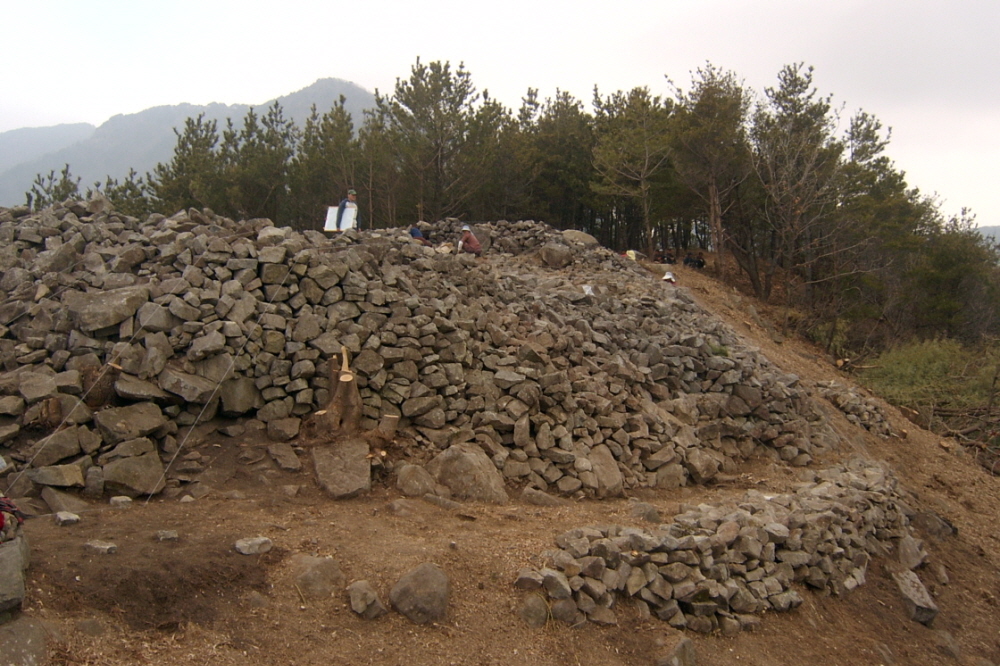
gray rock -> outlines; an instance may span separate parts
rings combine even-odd
[[[599,241],[593,236],[584,232],[573,229],[569,229],[562,231],[562,235],[568,242],[582,245],[586,247],[593,247],[599,245]]]
[[[98,499],[102,497],[104,492],[104,479],[103,468],[95,465],[87,469],[85,476],[85,484],[83,492],[84,497],[91,499]]]
[[[371,465],[368,458],[369,448],[368,442],[359,437],[347,437],[339,440],[328,446],[317,446],[312,449],[312,454],[315,472],[320,487],[334,499],[346,499],[367,492],[371,489]]]
[[[281,469],[288,471],[295,472],[301,471],[302,463],[292,446],[284,442],[270,444],[268,447],[268,452]]]
[[[914,539],[911,535],[907,534],[898,541],[898,558],[901,565],[908,570],[916,569],[926,561],[928,554],[923,548],[922,542]]]
[[[544,576],[539,572],[529,569],[522,569],[519,573],[514,583],[515,587],[522,590],[532,591],[540,589],[544,583]]]
[[[568,505],[571,502],[565,498],[554,496],[529,486],[526,486],[522,492],[522,498],[526,503],[538,506],[545,506],[552,507]]]
[[[436,491],[437,484],[433,476],[425,469],[421,465],[405,464],[397,469],[397,477],[396,486],[402,493],[408,497],[421,497],[427,494],[434,494]]]
[[[357,614],[368,620],[376,619],[386,614],[388,610],[381,601],[374,587],[366,580],[361,580],[353,583],[347,587],[351,609]]]
[[[437,481],[448,488],[454,497],[499,504],[507,503],[508,499],[504,486],[503,477],[490,459],[480,447],[470,444],[458,444],[450,447],[430,461],[426,468]]]
[[[142,495],[153,495],[162,491],[165,486],[165,479],[164,466],[156,452],[134,457],[125,458],[113,461],[104,466],[104,483],[106,488],[130,497],[134,497]]]
[[[143,437],[122,442],[113,449],[104,453],[99,456],[97,461],[99,465],[103,466],[112,461],[124,458],[129,458],[155,452],[156,448],[152,440]]]
[[[21,429],[19,425],[15,423],[12,424],[0,425],[0,444],[6,443],[18,435]]]
[[[78,455],[81,451],[78,428],[70,427],[56,432],[40,440],[27,450],[26,455],[32,467],[43,467],[55,464],[66,458]]]
[[[80,522],[80,515],[66,511],[59,511],[55,513],[54,519],[56,524],[60,526],[72,525]]]
[[[430,563],[424,563],[404,575],[393,587],[390,593],[390,602],[395,609],[416,624],[425,624],[442,620],[446,615],[450,592],[450,582],[448,577],[438,565]]]
[[[75,495],[69,493],[56,490],[51,487],[45,487],[42,491],[41,496],[53,513],[63,512],[78,514],[88,512],[92,507],[89,503]]]
[[[618,623],[617,617],[612,609],[598,605],[588,612],[587,616],[590,621],[603,626],[617,625]]]
[[[671,634],[664,638],[657,641],[657,652],[654,658],[654,666],[696,666],[694,642],[683,634]]]
[[[118,495],[110,498],[109,501],[109,505],[113,508],[122,510],[131,508],[134,504],[131,497],[124,495]]]
[[[530,628],[537,629],[544,627],[548,620],[549,614],[549,608],[544,598],[538,594],[531,594],[524,598],[521,603],[518,610],[518,615]]]
[[[608,447],[604,444],[600,444],[592,449],[588,457],[593,467],[593,472],[597,476],[598,486],[597,492],[598,496],[603,498],[614,497],[619,497],[624,493],[623,478],[617,462]]]
[[[47,375],[36,373],[27,372],[21,374],[18,389],[25,402],[30,404],[54,396],[59,392],[54,377]]]
[[[66,292],[63,298],[69,313],[79,328],[85,332],[91,332],[117,325],[127,318],[134,316],[141,305],[149,300],[149,289],[145,286],[132,286],[103,292],[91,293],[84,293],[72,291]]]
[[[902,596],[906,607],[911,619],[929,626],[940,610],[914,571],[906,570],[892,575]]]
[[[115,391],[117,395],[128,400],[141,402],[152,401],[164,401],[168,398],[168,394],[152,383],[141,379],[133,375],[123,373],[116,379],[115,386]]]
[[[545,265],[550,268],[557,269],[563,268],[573,263],[575,256],[572,250],[568,247],[564,245],[556,243],[546,243],[539,251],[539,256]]]
[[[269,538],[260,536],[260,537],[245,538],[237,540],[234,545],[235,550],[241,554],[246,555],[255,555],[269,552],[273,546],[272,542]]]
[[[181,397],[187,402],[197,404],[207,404],[216,394],[218,383],[203,377],[184,372],[176,368],[168,366],[158,375],[158,385],[163,390]]]
[[[337,561],[330,556],[318,557],[302,554],[297,554],[290,558],[290,565],[297,589],[306,599],[317,600],[329,599],[336,592],[343,588],[345,579]]]
[[[136,321],[139,327],[144,330],[154,332],[164,332],[169,331],[177,325],[178,321],[176,317],[165,307],[156,303],[148,302],[141,305],[136,313]]]
[[[263,401],[259,390],[252,379],[247,377],[238,377],[223,382],[219,388],[219,394],[221,398],[221,411],[223,415],[233,417],[245,414],[256,408],[263,406]]]
[[[39,666],[49,663],[48,654],[48,644],[53,632],[46,623],[33,617],[22,616],[0,627],[0,644],[3,648],[1,657],[3,666]]]
[[[0,416],[10,416],[17,417],[24,413],[25,405],[25,401],[22,397],[16,396],[4,396],[0,398]]]
[[[542,584],[551,599],[568,599],[572,594],[572,589],[566,576],[563,572],[547,568],[542,568],[539,573],[542,575]]]
[[[44,486],[67,487],[81,487],[85,485],[82,467],[73,463],[65,465],[56,465],[27,470],[26,474],[33,483]]]
[[[293,439],[298,436],[301,424],[301,419],[293,417],[279,419],[274,419],[267,422],[267,433],[270,439],[281,442],[284,442]]]
[[[16,537],[15,539],[0,544],[0,614],[20,607],[25,595],[25,584],[24,571],[27,566],[22,541],[23,537]],[[6,655],[6,643],[4,651]]]
[[[110,555],[116,553],[118,548],[116,544],[107,541],[94,539],[94,540],[87,541],[84,545],[86,549],[94,551],[99,554],[106,555]]]
[[[147,402],[119,408],[112,408],[99,411],[95,416],[94,420],[105,441],[110,444],[116,444],[123,441],[147,436],[162,427],[168,420],[159,407],[155,403]]]

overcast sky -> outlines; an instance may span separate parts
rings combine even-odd
[[[992,44],[1000,33],[999,0],[575,0],[510,0],[494,3],[442,0],[286,0],[280,3],[251,0],[170,0],[0,0],[0,25],[5,26],[0,69],[0,131],[75,122],[99,124],[118,113],[134,113],[156,105],[224,103],[260,104],[329,76],[348,80],[374,91],[391,92],[397,77],[407,77],[416,58],[464,63],[477,87],[515,110],[528,87],[538,88],[542,99],[562,88],[589,104],[596,84],[604,94],[646,85],[657,95],[672,92],[666,77],[687,90],[691,71],[707,62],[735,72],[757,93],[774,84],[781,66],[799,61],[813,66],[815,86],[845,108],[842,127],[859,108],[873,114],[894,131],[888,152],[911,184],[927,194],[938,193],[945,215],[970,207],[981,225],[1000,225],[1000,200],[995,196],[1000,144],[1000,50]]]

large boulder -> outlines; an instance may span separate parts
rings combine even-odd
[[[624,489],[623,477],[619,469],[618,464],[607,445],[601,444],[592,449],[588,457],[592,465],[592,469],[598,481],[597,495],[602,498],[609,497],[621,497]]]
[[[158,454],[154,452],[142,455],[115,460],[104,466],[104,481],[105,487],[118,493],[131,497],[156,494],[163,490],[165,483],[164,466]]]
[[[162,412],[159,406],[151,402],[145,402],[118,408],[113,408],[100,411],[95,414],[94,419],[98,429],[107,443],[116,444],[123,441],[144,437],[152,433],[167,423],[168,419]]]
[[[73,291],[67,291],[63,299],[71,316],[81,330],[88,333],[116,325],[135,315],[140,306],[149,300],[149,289],[145,286],[130,286],[97,293],[84,293]]]
[[[450,591],[450,582],[448,577],[440,567],[431,563],[424,563],[404,575],[390,591],[390,602],[395,609],[417,624],[425,624],[442,620],[446,614]]]
[[[451,446],[433,459],[427,464],[426,469],[440,484],[448,487],[454,497],[499,504],[507,503],[508,499],[502,475],[484,451],[476,445],[465,443]]]

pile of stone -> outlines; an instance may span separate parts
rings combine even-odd
[[[873,433],[884,438],[895,436],[885,410],[873,400],[856,389],[847,387],[836,382],[817,382],[818,393],[845,414],[848,421]]]
[[[113,478],[114,492],[133,495],[159,491],[166,462],[174,459],[187,427],[218,417],[256,419],[276,441],[296,438],[302,419],[329,400],[329,362],[347,347],[364,402],[365,428],[387,415],[400,415],[400,428],[434,450],[469,441],[483,448],[510,482],[568,495],[613,496],[635,487],[667,487],[708,481],[762,446],[794,465],[807,465],[815,453],[836,445],[836,437],[796,376],[780,372],[723,324],[696,306],[686,291],[663,283],[579,232],[559,232],[536,222],[478,224],[475,231],[491,248],[484,259],[436,252],[413,242],[404,229],[346,232],[331,240],[318,231],[298,232],[261,219],[235,222],[205,209],[139,220],[115,212],[105,199],[61,204],[34,214],[24,208],[0,211],[0,365],[0,445],[19,447],[7,479],[59,487],[86,487],[96,493]],[[455,220],[432,225],[432,239],[458,233]],[[187,479],[198,472],[198,460],[187,460],[187,469],[167,472]],[[100,416],[110,404],[129,411]]]
[[[543,553],[548,567],[522,570],[514,584],[520,589],[541,591],[548,599],[553,617],[574,625],[589,621],[609,625],[617,622],[615,609],[627,599],[645,616],[653,615],[675,627],[704,632],[719,630],[730,635],[759,624],[756,615],[766,610],[786,611],[798,606],[803,600],[792,584],[801,582],[810,588],[843,595],[864,583],[869,557],[886,552],[909,535],[908,522],[896,490],[896,480],[875,464],[855,461],[847,465],[821,471],[810,481],[801,483],[793,494],[770,496],[751,490],[736,504],[686,506],[671,522],[649,529],[618,526],[576,528],[556,537],[557,549]]]

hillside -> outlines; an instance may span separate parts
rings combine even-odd
[[[0,205],[23,205],[25,192],[29,191],[38,174],[47,175],[52,170],[57,174],[69,163],[73,176],[80,178],[82,191],[96,183],[103,184],[107,176],[123,180],[132,168],[141,176],[153,170],[156,164],[170,161],[176,142],[175,128],[183,128],[185,119],[204,113],[207,119],[217,121],[221,131],[229,117],[239,126],[251,105],[214,103],[209,105],[182,104],[150,108],[138,113],[116,115],[95,129],[89,125],[63,125],[47,128],[33,128],[8,131],[0,135]],[[259,113],[276,101],[281,104],[287,118],[293,119],[299,127],[303,126],[314,103],[320,113],[329,110],[341,95],[345,95],[345,107],[351,114],[356,126],[360,126],[363,111],[374,106],[374,96],[368,91],[350,82],[330,78],[319,80],[306,88],[254,106]]]
[[[335,239],[192,212],[140,221],[119,215],[97,200],[42,211],[0,211],[1,307],[0,450],[7,464],[0,483],[35,515],[24,527],[32,548],[22,612],[0,630],[2,654],[22,654],[16,642],[30,635],[47,644],[52,663],[539,664],[641,665],[692,662],[670,649],[686,636],[699,665],[1000,663],[997,541],[1000,534],[1000,495],[995,479],[956,447],[904,421],[895,410],[858,389],[816,350],[774,333],[766,309],[697,271],[676,265],[677,287],[657,279],[662,267],[638,265],[601,248],[586,236],[527,222],[476,225],[487,251],[481,260],[414,245],[404,230],[351,231]],[[328,402],[342,345],[347,348],[363,402],[363,430],[400,415],[393,436],[324,436],[313,413]],[[427,562],[446,575],[444,615],[395,593],[402,577]],[[893,578],[913,569],[940,610],[926,625],[915,621]],[[442,221],[424,230],[436,244],[458,237],[458,221]],[[267,537],[267,552],[239,555],[238,539]],[[79,523],[58,525],[50,514],[63,508],[79,515]],[[420,606],[432,619],[420,625],[399,612]],[[364,581],[390,612],[378,617],[378,604],[354,585]],[[121,509],[108,502],[119,493],[135,497]]]
[[[79,123],[40,128],[23,128],[0,133],[0,174],[22,162],[57,151],[91,137],[96,128],[88,123]]]

